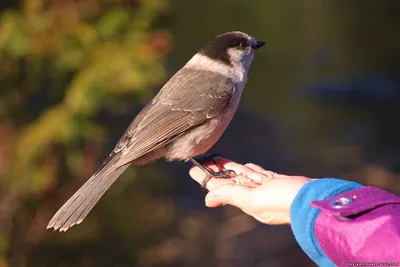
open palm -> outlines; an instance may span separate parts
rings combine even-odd
[[[231,179],[211,179],[207,184],[207,188],[209,192],[206,197],[206,205],[209,207],[216,207],[227,204],[235,206],[239,208],[244,212],[252,216],[261,222],[267,224],[290,224],[290,206],[301,187],[312,179],[301,176],[290,176],[278,174],[266,170],[255,164],[249,163],[242,165],[224,158],[216,158],[218,166],[210,163],[208,167],[216,171],[220,168],[234,170],[237,175]],[[201,171],[198,167],[191,167],[190,174],[193,179],[201,183],[205,177],[205,173]]]

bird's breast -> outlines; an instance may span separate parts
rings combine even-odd
[[[191,158],[205,153],[215,144],[222,135],[231,121],[236,111],[239,104],[244,84],[244,82],[238,84],[235,89],[235,91],[227,107],[219,114],[205,123],[194,128],[189,131],[172,143],[169,146],[166,158],[170,160],[187,160]]]

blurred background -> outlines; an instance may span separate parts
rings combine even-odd
[[[45,231],[47,223],[56,211],[91,175],[106,157],[137,113],[156,93],[167,79],[173,74],[210,38],[225,31],[242,30],[268,43],[256,54],[239,110],[225,134],[212,150],[240,163],[253,162],[277,172],[315,177],[338,177],[380,187],[400,194],[400,86],[400,1],[345,1],[323,0],[283,1],[195,0],[1,0],[0,5],[0,267],[139,266],[216,266],[220,267],[245,266],[315,266],[297,245],[288,226],[265,226],[232,207],[209,209],[204,207],[204,193],[188,174],[190,164],[157,162],[143,167],[129,169],[112,187],[82,224],[64,233]]]

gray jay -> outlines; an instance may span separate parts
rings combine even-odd
[[[76,224],[81,223],[105,192],[131,164],[145,164],[159,158],[164,158],[170,161],[176,160],[189,161],[198,166],[207,174],[202,186],[212,177],[221,178],[228,178],[233,171],[228,170],[215,173],[193,158],[207,152],[219,139],[229,124],[238,106],[255,50],[261,47],[266,43],[256,40],[244,32],[228,32],[217,36],[206,43],[201,50],[192,57],[163,87],[150,103],[143,108],[130,125],[117,144],[115,148],[97,171],[57,212],[46,227],[64,231]]]

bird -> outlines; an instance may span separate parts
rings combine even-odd
[[[65,231],[71,227],[82,222],[98,201],[123,172],[131,165],[144,165],[162,157],[168,161],[178,161],[191,162],[202,169],[207,174],[202,185],[203,188],[211,177],[222,178],[228,178],[234,172],[229,170],[214,172],[194,158],[203,155],[216,143],[226,129],[237,110],[255,50],[264,46],[265,42],[257,40],[248,34],[240,31],[232,31],[220,34],[207,41],[195,55],[174,75],[169,79],[156,95],[136,116],[116,145],[114,149],[99,168],[54,215],[48,224],[47,229],[54,228],[54,230]]]

